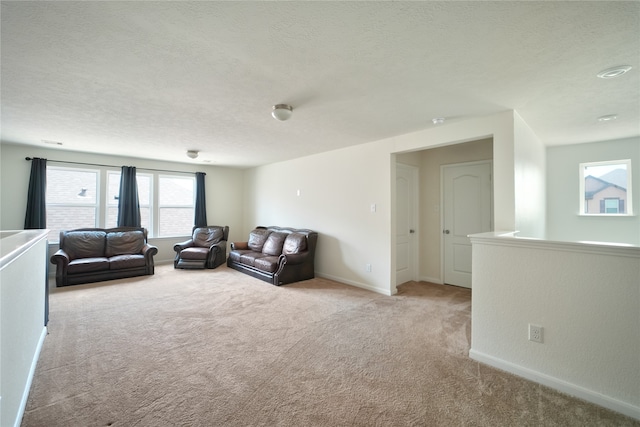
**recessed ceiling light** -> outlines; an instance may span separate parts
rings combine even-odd
[[[440,124],[444,123],[445,119],[445,118],[440,117],[438,118],[433,118],[432,120],[433,124]]]
[[[615,120],[617,119],[617,115],[613,114],[611,115],[607,115],[599,117],[598,116],[598,121],[602,122],[606,122]]]
[[[618,66],[609,68],[604,70],[597,74],[597,77],[605,79],[614,78],[622,75],[632,69],[632,67],[627,65]]]
[[[62,146],[63,144],[62,142],[49,140],[41,140],[42,142],[46,144]]]

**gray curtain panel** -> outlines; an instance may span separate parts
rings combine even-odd
[[[121,173],[118,208],[118,216],[117,225],[120,227],[126,226],[133,227],[141,227],[141,217],[140,213],[138,193],[136,177],[136,168],[134,167],[122,166]]]
[[[207,224],[206,208],[205,185],[205,178],[206,174],[201,172],[196,172],[196,189],[195,212],[195,217],[194,226],[206,226]]]
[[[24,225],[24,229],[46,229],[46,167],[47,159],[39,158],[33,158],[31,161],[31,170],[27,198],[27,205]]]

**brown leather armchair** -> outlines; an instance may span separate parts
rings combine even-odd
[[[192,230],[192,238],[184,242],[175,244],[174,247],[176,254],[174,261],[174,268],[187,269],[202,269],[204,268],[213,269],[226,262],[227,244],[229,230],[229,226],[205,226],[201,227],[195,226]]]

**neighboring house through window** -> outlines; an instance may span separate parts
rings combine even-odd
[[[580,211],[582,215],[631,215],[631,161],[629,160],[614,161],[586,163],[580,164],[580,196],[581,206]]]
[[[46,214],[46,226],[50,231],[48,237],[49,241],[58,241],[60,231],[77,228],[89,228],[96,227],[98,223],[98,207],[99,171],[95,170],[66,168],[47,166]]]
[[[158,236],[162,237],[165,236],[191,235],[195,214],[195,176],[175,176],[161,175],[159,178],[159,202],[158,215],[159,219]]]

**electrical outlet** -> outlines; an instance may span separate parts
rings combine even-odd
[[[371,272],[372,271],[372,267],[371,264],[366,264],[366,266],[365,267],[367,272]]]
[[[534,342],[543,343],[543,327],[538,325],[530,324],[529,325],[528,338],[529,340]]]

